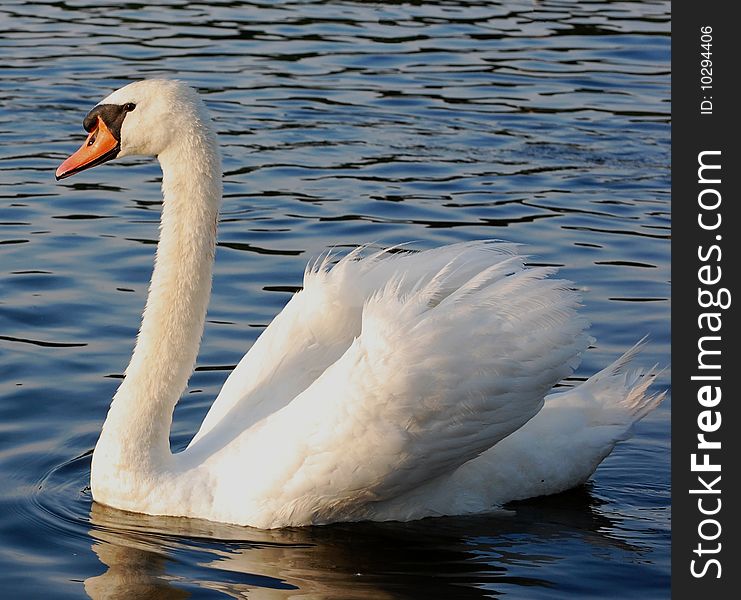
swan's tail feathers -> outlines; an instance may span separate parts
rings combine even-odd
[[[554,397],[562,397],[570,404],[583,403],[586,410],[592,414],[592,420],[598,424],[624,424],[628,429],[658,407],[666,396],[666,391],[649,392],[649,389],[664,369],[657,370],[658,364],[648,369],[633,366],[633,362],[646,344],[646,336],[611,364],[591,377],[581,385],[563,394],[554,395]]]
[[[658,365],[655,365],[647,371],[638,368],[634,371],[626,374],[626,386],[628,393],[624,399],[622,404],[633,417],[633,423],[640,420],[659,406],[666,396],[666,389],[660,392],[648,393],[648,389],[654,382],[656,378],[663,370],[659,371],[656,370]]]

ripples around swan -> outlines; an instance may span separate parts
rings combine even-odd
[[[92,504],[88,488],[90,453],[132,347],[148,282],[159,214],[159,170],[149,161],[127,160],[55,184],[53,169],[82,140],[81,116],[106,93],[132,79],[156,76],[183,78],[200,89],[216,119],[225,158],[225,191],[212,301],[197,370],[175,414],[172,447],[184,448],[233,365],[300,284],[305,263],[332,246],[342,251],[364,241],[387,245],[412,240],[417,248],[492,236],[526,244],[531,263],[556,265],[581,288],[596,342],[572,380],[579,380],[649,333],[645,363],[669,364],[669,2],[444,2],[432,3],[175,1],[115,4],[78,0],[20,0],[0,5],[2,60],[0,64],[0,442],[0,573],[4,595],[27,598],[309,597],[313,598],[668,597],[669,581],[669,402],[639,425],[635,438],[619,446],[585,487],[560,496],[515,504],[485,517],[426,520],[407,524],[360,524],[266,532],[190,520],[132,515]]]

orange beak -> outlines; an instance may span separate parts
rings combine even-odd
[[[119,142],[111,132],[102,119],[98,117],[96,126],[89,134],[86,140],[80,148],[63,162],[58,168],[55,175],[57,180],[70,176],[85,169],[95,166],[114,158],[120,150]]]

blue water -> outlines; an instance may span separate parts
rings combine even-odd
[[[560,496],[519,503],[491,516],[426,520],[408,524],[360,524],[265,532],[204,522],[130,515],[93,504],[88,489],[90,453],[132,347],[150,275],[160,205],[159,170],[151,160],[122,160],[55,183],[54,168],[85,139],[80,121],[93,104],[129,80],[157,76],[182,78],[200,89],[216,121],[225,157],[225,191],[212,301],[196,374],[175,413],[172,447],[186,445],[229,371],[300,284],[305,263],[330,247],[345,249],[365,241],[385,245],[412,240],[416,249],[488,236],[522,242],[533,264],[555,265],[581,289],[596,341],[572,381],[595,372],[646,333],[651,336],[642,361],[669,365],[669,271],[670,203],[669,2],[444,2],[436,3],[171,1],[121,4],[88,0],[10,1],[0,4],[0,547],[0,587],[2,598],[284,598],[668,598],[670,522],[669,401],[638,425],[633,439],[619,445],[585,487]],[[670,384],[667,369],[658,384]]]

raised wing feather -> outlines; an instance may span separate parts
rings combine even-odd
[[[329,269],[330,255],[306,269],[303,289],[293,296],[281,313],[273,320],[230,375],[190,444],[194,445],[217,426],[220,430],[219,437],[226,440],[284,406],[304,390],[346,351],[354,338],[360,334],[363,306],[369,298],[393,280],[397,281],[399,293],[408,293],[414,285],[426,285],[436,278],[445,282],[435,288],[441,298],[490,266],[510,261],[507,269],[522,269],[522,258],[516,255],[516,245],[492,241],[479,241],[450,245],[422,252],[376,252],[364,257],[365,248],[358,248]]]
[[[589,339],[583,332],[586,322],[576,315],[577,296],[564,281],[549,279],[550,269],[523,269],[518,257],[499,255],[485,268],[481,268],[461,282],[460,268],[444,267],[413,282],[410,271],[401,271],[364,303],[360,332],[340,358],[291,401],[236,438],[224,453],[214,452],[212,461],[251,456],[260,449],[265,463],[241,461],[248,474],[257,470],[260,476],[251,478],[248,495],[271,519],[257,526],[316,523],[353,518],[364,502],[384,501],[459,467],[522,426],[541,408],[545,394],[574,368]]]

